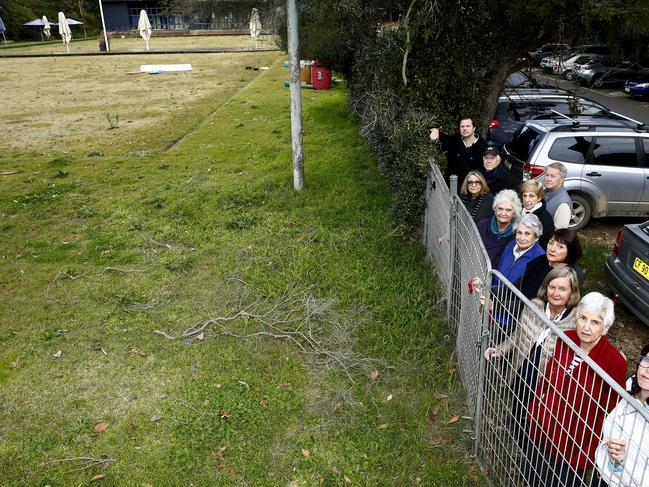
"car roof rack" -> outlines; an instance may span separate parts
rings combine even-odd
[[[575,128],[580,126],[580,122],[570,117],[555,110],[549,110],[553,113],[560,117],[568,120],[571,121],[573,127],[575,127]]]
[[[610,113],[619,117],[626,120],[636,124],[636,128],[640,130],[647,128],[645,123],[631,118],[629,117],[616,112],[610,111]]]

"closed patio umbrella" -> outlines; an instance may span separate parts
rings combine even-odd
[[[260,34],[262,26],[257,8],[253,8],[252,11],[249,24],[250,34],[253,39],[255,39],[255,48],[257,48],[257,41]]]
[[[140,12],[140,15],[138,25],[138,29],[141,36],[145,41],[147,52],[149,49],[149,40],[151,36],[151,31],[152,31],[150,22],[146,12],[143,8]]]
[[[67,52],[69,53],[69,43],[72,37],[71,31],[63,12],[58,12],[59,33],[66,47]]]
[[[250,19],[249,28],[251,37],[257,39],[261,31],[262,27],[259,15],[257,8],[253,8]]]
[[[49,39],[51,35],[50,30],[50,24],[48,21],[47,17],[44,15],[43,14],[42,20],[44,24],[43,25],[43,32],[46,36]]]

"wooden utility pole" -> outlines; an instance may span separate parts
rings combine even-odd
[[[304,185],[304,157],[303,140],[302,117],[300,66],[298,18],[296,4],[296,0],[287,0],[288,47],[289,63],[290,104],[291,114],[292,144],[294,186],[294,190],[301,191]]]

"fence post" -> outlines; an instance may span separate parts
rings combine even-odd
[[[428,248],[429,214],[429,200],[431,193],[431,188],[432,170],[431,173],[427,179],[425,194],[425,206],[423,218],[423,243],[426,250],[428,256]]]
[[[449,212],[449,261],[447,291],[447,319],[451,321],[453,314],[453,309],[455,280],[457,277],[454,272],[456,252],[456,220],[457,218],[456,203],[454,196],[457,192],[457,175],[450,175]],[[455,328],[455,322],[451,325]]]
[[[482,427],[481,427],[485,385],[487,360],[483,356],[488,347],[490,334],[489,329],[489,312],[492,277],[491,272],[488,271],[483,292],[486,296],[485,304],[482,311],[482,320],[479,341],[476,345],[478,349],[478,355],[477,359],[479,364],[474,421],[474,430],[472,438],[474,442],[473,449],[473,455],[476,459],[478,455]]]

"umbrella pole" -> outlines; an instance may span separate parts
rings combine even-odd
[[[148,52],[149,48],[149,43],[148,41],[144,41],[146,42],[146,49]]]
[[[41,39],[42,43],[44,41],[43,36],[43,30],[42,28],[40,32]]]
[[[3,40],[5,45],[5,47],[7,43],[4,31],[2,33],[3,36]]]

